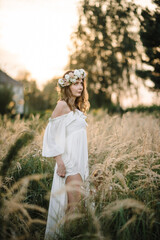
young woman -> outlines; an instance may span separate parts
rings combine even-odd
[[[73,211],[81,198],[82,189],[84,190],[83,184],[89,176],[88,159],[88,152],[86,128],[87,124],[85,120],[87,118],[84,114],[89,108],[88,94],[86,88],[85,71],[82,69],[74,69],[76,70],[66,72],[58,81],[61,97],[56,106],[50,118],[44,134],[43,141],[42,156],[47,157],[53,157],[56,161],[51,192],[45,236],[45,240],[53,237],[55,232],[59,233],[57,222],[61,220],[68,211]],[[73,183],[74,189],[72,190],[65,191],[67,185],[68,186]]]

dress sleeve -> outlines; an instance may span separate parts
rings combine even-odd
[[[56,118],[49,118],[49,121],[46,127],[43,138],[42,155],[44,157],[54,157],[63,154],[65,149],[66,127],[65,129],[65,116],[60,116]]]

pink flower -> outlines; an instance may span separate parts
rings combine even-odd
[[[70,71],[69,75],[72,79],[74,76],[75,75],[71,72]]]

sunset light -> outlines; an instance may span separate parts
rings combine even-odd
[[[74,239],[83,240],[93,239],[134,240],[155,240],[160,239],[160,203],[159,199],[160,173],[160,39],[160,0],[0,0],[0,157],[0,240],[70,240]]]
[[[0,51],[1,56],[0,63],[0,68],[16,80],[21,72],[29,72],[32,79],[35,79],[40,89],[46,82],[54,77],[58,77],[62,75],[64,71],[64,68],[68,61],[69,49],[67,48],[71,46],[70,36],[78,22],[78,12],[77,7],[79,0],[28,0],[2,0],[0,6]],[[154,7],[150,0],[141,1],[139,0],[135,0],[135,3],[153,9]],[[145,95],[144,99],[149,99],[147,93],[142,89],[142,95]],[[144,100],[147,102],[151,100]],[[149,97],[152,97],[151,93]]]
[[[34,1],[20,1],[16,0],[12,1],[2,1],[0,13],[1,13],[1,33],[0,50],[3,54],[8,53],[12,56],[16,56],[14,59],[14,64],[21,65],[21,69],[23,68],[31,72],[32,77],[36,79],[40,85],[46,80],[51,78],[55,75],[60,75],[65,64],[67,64],[68,52],[67,45],[69,44],[70,34],[74,25],[75,25],[77,19],[76,12],[76,1],[72,0],[68,1],[63,0],[57,1],[48,0],[46,1],[42,0]],[[2,67],[5,66],[10,74],[16,77],[17,72],[11,67],[7,66],[11,60],[13,63],[13,59],[8,61],[1,59],[0,63]]]

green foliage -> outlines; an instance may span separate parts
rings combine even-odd
[[[42,179],[38,182],[34,181],[31,181],[29,186],[28,189],[26,200],[27,203],[32,204],[36,204],[43,207],[48,208],[48,202],[45,198],[46,195],[48,191],[50,191],[52,183],[53,172],[55,163],[52,159],[52,161],[41,161],[38,157],[28,156],[26,160],[23,158],[19,160],[19,163],[21,167],[21,171],[17,168],[12,168],[9,174],[11,176],[14,178],[14,181],[18,181],[22,177],[31,175],[36,174],[47,174],[47,176]]]
[[[47,82],[44,86],[42,92],[42,93],[44,97],[45,103],[46,103],[45,106],[46,109],[54,109],[58,99],[58,94],[56,89],[57,83],[57,79],[52,79],[52,80]]]
[[[9,104],[12,100],[13,96],[13,92],[12,88],[6,85],[1,85],[0,88],[0,114],[4,115],[5,114],[10,114],[12,110],[14,105],[11,107],[10,108]]]
[[[39,111],[44,110],[46,109],[45,104],[44,96],[43,96],[42,92],[38,89],[37,84],[35,80],[32,80],[30,81],[26,79],[23,79],[19,81],[22,83],[23,83],[24,89],[24,99],[25,103],[24,110],[25,114],[28,114],[34,111]]]
[[[111,95],[115,92],[117,104],[120,105],[120,97],[125,94],[125,91],[129,89],[131,85],[134,86],[131,80],[131,74],[135,66],[136,69],[136,63],[140,53],[137,52],[136,43],[138,40],[137,34],[132,30],[133,21],[136,21],[138,8],[132,1],[118,0],[101,1],[101,0],[84,0],[80,2],[79,13],[79,22],[76,30],[72,35],[71,40],[74,46],[71,50],[69,65],[69,69],[79,68],[81,67],[88,70],[88,85],[89,97],[92,108],[98,108],[103,106],[108,107],[111,101]]]
[[[13,231],[11,222],[8,219],[8,215],[7,218],[4,214],[5,205],[6,199],[7,201],[9,197],[6,195],[9,195],[9,189],[6,190],[4,187],[5,177],[7,176],[7,172],[8,172],[11,166],[13,161],[20,150],[22,148],[25,146],[33,139],[34,135],[33,133],[24,133],[23,135],[19,137],[13,145],[14,146],[11,146],[6,156],[2,159],[1,158],[2,164],[0,171],[0,223],[1,227],[0,236],[1,239],[4,240],[10,235],[10,230],[11,232]],[[12,214],[10,214],[11,216],[11,220],[12,218]]]
[[[57,80],[58,79],[53,79],[49,81],[44,85],[42,90],[38,89],[37,85],[35,80],[28,80],[28,73],[26,73],[20,81],[22,84],[23,82],[24,90],[24,96],[25,104],[24,109],[25,117],[27,117],[32,113],[34,114],[39,113],[43,115],[44,111],[48,109],[54,109],[55,106],[57,102],[58,96],[56,88]]]
[[[124,112],[124,113],[129,112],[136,112],[140,113],[143,112],[147,113],[151,113],[158,117],[160,116],[160,106],[157,105],[147,106],[140,105],[136,107],[127,108]]]
[[[15,158],[21,148],[28,144],[28,142],[32,140],[34,136],[34,134],[30,132],[31,133],[25,133],[19,138],[17,140],[13,146],[12,145],[8,152],[4,159],[3,158],[2,163],[3,163],[0,170],[0,176],[2,176],[2,181],[6,175],[8,170],[11,165],[11,163]]]
[[[97,240],[101,239],[130,240],[156,240],[160,237],[159,223],[160,219],[159,196],[159,176],[160,172],[159,167],[160,162],[159,158],[158,145],[160,139],[158,134],[159,126],[159,122],[153,115],[142,115],[134,113],[127,113],[122,116],[108,116],[106,110],[96,109],[91,111],[89,118],[88,132],[89,150],[89,162],[90,172],[91,194],[89,198],[86,202],[86,206],[79,207],[77,211],[77,216],[73,215],[71,219],[66,222],[62,228],[61,236],[54,237],[50,240],[58,240],[79,239],[84,240],[93,239]],[[10,147],[5,159],[8,169],[4,171],[6,177],[3,182],[2,189],[1,205],[6,207],[0,213],[1,229],[8,231],[5,236],[1,230],[1,239],[19,239],[44,239],[45,223],[41,224],[37,219],[43,220],[47,218],[47,212],[37,211],[36,205],[48,210],[49,193],[46,199],[47,192],[50,192],[53,178],[54,163],[53,159],[47,159],[41,156],[39,140],[42,136],[42,130],[45,126],[48,115],[46,115],[43,120],[33,116],[24,123],[22,119],[11,123],[9,119],[1,128],[1,132],[8,131],[8,135],[13,134],[17,135],[17,129],[23,127],[36,130],[36,135],[37,139],[32,139],[32,135],[24,138],[12,145],[17,148]],[[10,200],[9,210],[14,206],[15,200],[19,201],[19,208],[9,219],[7,214],[8,210],[4,202]],[[22,217],[19,212],[27,213],[35,222],[26,225],[27,214]],[[12,166],[9,161],[10,158],[18,161]],[[22,153],[20,154],[21,145],[26,147]],[[96,175],[93,173],[96,168],[100,171]],[[1,141],[2,146],[6,148],[6,143]],[[44,175],[40,179],[34,175]],[[94,202],[95,206],[94,209],[91,207]],[[112,185],[112,190],[107,187]],[[6,125],[10,126],[6,131]],[[27,209],[23,208],[27,205]]]
[[[149,88],[153,90],[159,90],[160,88],[160,2],[155,0],[153,1],[157,6],[154,13],[147,8],[146,9],[142,9],[142,18],[140,18],[141,27],[140,28],[140,34],[141,40],[145,49],[145,54],[146,52],[147,59],[142,59],[142,62],[153,68],[153,70],[137,70],[137,75],[144,79],[145,80],[149,78],[152,82],[153,82],[154,86]]]

